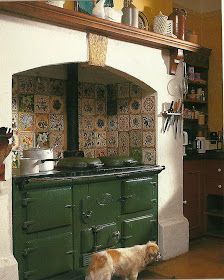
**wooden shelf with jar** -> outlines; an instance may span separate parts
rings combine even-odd
[[[184,54],[184,59],[186,63],[187,74],[188,82],[188,91],[185,95],[183,101],[184,105],[184,109],[183,114],[184,120],[183,124],[184,130],[186,130],[191,134],[189,139],[194,140],[198,136],[202,136],[207,137],[208,131],[208,93],[208,77],[209,57],[211,50],[206,51],[208,52],[200,53],[192,53],[185,51]]]
[[[199,79],[201,80],[192,80],[188,79],[188,83],[189,85],[193,85],[206,86],[207,85],[207,81],[205,80]]]
[[[197,104],[207,104],[207,101],[197,100],[183,99],[183,101],[186,105],[186,103]]]

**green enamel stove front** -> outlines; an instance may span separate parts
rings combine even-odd
[[[29,279],[33,280],[52,279],[50,280],[82,279],[89,262],[90,256],[94,252],[103,250],[107,248],[126,247],[145,243],[150,240],[157,240],[157,175],[144,177],[140,175],[134,175],[127,178],[114,177],[109,179],[96,180],[92,178],[88,182],[73,180],[52,180],[32,182],[23,185],[14,183],[13,192],[13,219],[14,253],[19,265],[19,280]]]

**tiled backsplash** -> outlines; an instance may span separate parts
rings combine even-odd
[[[65,139],[64,135],[66,127],[65,126],[65,97],[66,81],[62,80],[42,77],[37,77],[17,75],[13,77],[12,113],[13,117],[12,124],[14,132],[15,144],[13,150],[22,150],[40,145],[41,146],[54,148],[54,152],[56,156],[64,150],[65,144]]]
[[[146,164],[155,164],[155,96],[144,93],[143,95],[141,88],[131,83],[114,84],[106,86],[101,84],[89,83],[79,83],[79,148],[84,151],[86,157],[94,157],[116,155],[131,155]],[[13,95],[12,99],[13,123],[15,142],[14,150],[21,150],[37,146],[37,145],[54,148],[55,156],[59,155],[65,148],[65,136],[67,133],[66,128],[65,115],[66,111],[65,104],[65,97],[66,81],[57,79],[17,75],[13,77]]]
[[[108,86],[90,83],[80,83],[79,88],[79,130],[80,140],[79,138],[80,150],[84,150],[85,156],[94,157],[116,155],[132,155],[146,164],[155,164],[155,97],[152,95],[143,94],[141,88],[133,84],[129,83],[117,84]],[[111,115],[111,107],[116,106],[115,112]]]

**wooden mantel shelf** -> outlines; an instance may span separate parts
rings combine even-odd
[[[88,15],[78,12],[60,8],[40,2],[0,2],[0,13],[6,13],[17,17],[21,17],[32,20],[81,31],[94,33],[118,40],[124,41],[146,46],[162,49],[181,49],[196,52],[206,52],[206,49],[197,44],[166,36],[132,27],[122,24],[113,22],[95,17],[95,16]]]

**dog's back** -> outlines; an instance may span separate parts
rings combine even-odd
[[[137,279],[138,273],[140,271],[151,261],[158,255],[159,251],[158,246],[154,243],[150,242],[144,245],[138,245],[128,248],[110,249],[97,253],[92,256],[91,261],[89,267],[88,275],[85,280],[110,280],[112,275],[115,274],[124,277],[130,277],[130,279]]]

